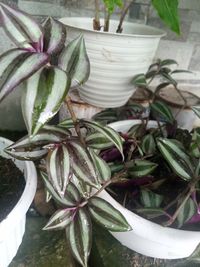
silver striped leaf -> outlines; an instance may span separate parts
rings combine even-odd
[[[196,203],[191,199],[193,198],[189,198],[183,206],[179,212],[178,216],[177,217],[178,228],[182,227],[184,223],[185,223],[194,216],[197,212],[197,207]]]
[[[194,167],[188,154],[183,150],[181,146],[179,146],[177,142],[173,142],[173,140],[171,140],[164,138],[157,138],[157,144],[160,151],[165,159],[171,167],[172,169],[178,176],[187,181],[190,180],[194,177]]]
[[[25,48],[31,50],[29,51],[42,52],[43,50],[43,31],[40,25],[28,14],[24,12],[17,9],[11,7],[3,3],[0,3],[0,11],[1,21],[4,29],[6,33],[15,44],[19,47]]]
[[[55,146],[54,149],[50,150],[48,154],[46,163],[47,171],[49,179],[55,190],[59,195],[62,199],[63,197],[64,199],[66,190],[72,176],[72,174],[70,164],[70,156],[68,150],[66,146],[61,144],[62,145]]]
[[[60,52],[63,48],[66,40],[66,27],[60,22],[51,17],[47,18],[43,25],[44,33],[44,51],[48,53],[49,54],[56,54]]]
[[[46,172],[40,171],[40,174],[45,184],[46,189],[55,201],[62,206],[68,207],[73,207],[77,205],[77,203],[79,203],[81,199],[81,197],[77,188],[74,184],[70,182],[67,187],[66,193],[64,198],[61,198],[57,192],[56,191],[54,187],[47,174]]]
[[[94,150],[90,149],[89,151],[92,157],[94,165],[95,165],[96,169],[98,172],[98,178],[99,182],[103,184],[104,183],[109,180],[110,180],[111,176],[111,170],[108,164],[100,157],[96,154]]]
[[[46,65],[49,59],[48,55],[45,53],[33,53],[23,49],[12,49],[0,55],[0,101],[1,101],[17,86],[23,81],[25,80],[37,71],[43,66]]]
[[[159,208],[163,200],[163,196],[155,193],[149,190],[141,190],[140,198],[141,202],[145,208]]]
[[[79,37],[70,42],[67,46],[62,52],[58,60],[58,66],[65,71],[71,79],[74,85],[75,84],[82,84],[86,82],[89,76],[90,72],[90,65],[88,56],[86,51],[85,44],[82,34]]]
[[[76,208],[66,208],[68,209],[59,210],[55,212],[49,220],[47,224],[43,227],[43,230],[60,230],[64,229],[72,222],[76,212]]]
[[[89,185],[96,188],[100,188],[100,185],[98,181],[98,176],[90,155],[85,149],[78,141],[74,140],[70,140],[66,144],[70,154],[71,160],[71,166],[76,177],[84,182]]]
[[[26,88],[22,97],[22,109],[23,115],[29,135],[35,135],[43,126],[46,123],[58,112],[63,101],[66,96],[70,86],[70,82],[65,72],[54,66],[44,68],[36,73],[30,78],[26,82]]]
[[[88,146],[94,149],[98,149],[100,150],[109,148],[113,146],[113,142],[112,142],[106,137],[101,133],[97,132],[89,134],[88,133],[85,140]]]
[[[74,128],[74,124],[71,118],[67,119],[66,119],[60,122],[58,125],[60,127],[68,129]]]
[[[126,167],[128,171],[129,175],[131,175],[132,178],[138,177],[142,177],[150,174],[155,170],[158,165],[156,163],[146,160],[133,160],[135,161],[128,162],[126,165]]]
[[[90,217],[87,210],[85,208],[81,208],[76,214],[76,215],[72,223],[69,225],[69,229],[67,229],[66,234],[69,241],[69,243],[72,252],[77,261],[84,267],[88,267],[88,260],[90,253],[92,242],[92,225]]]
[[[5,149],[6,153],[7,153],[13,157],[22,160],[35,160],[39,159],[43,157],[48,153],[48,149],[44,147],[48,144],[53,144],[61,142],[63,136],[57,134],[46,130],[42,130],[36,135],[31,138],[28,136],[26,136],[11,145]]]
[[[173,123],[175,119],[174,118],[172,113],[170,109],[165,103],[160,101],[156,101],[156,102],[151,104],[150,106],[151,112],[152,112],[154,117],[159,118],[160,118],[165,121],[169,123]]]
[[[119,134],[114,130],[108,126],[103,126],[100,124],[96,122],[92,121],[85,120],[81,120],[81,123],[87,128],[89,128],[96,131],[100,133],[114,144],[120,152],[122,156],[123,160],[124,159],[123,148],[123,144],[122,146],[123,140]]]
[[[130,231],[131,227],[128,223],[123,215],[109,203],[103,199],[102,199],[98,197],[93,197],[89,199],[88,204],[88,208],[91,215],[94,220],[105,228],[111,231],[115,231],[119,232]]]

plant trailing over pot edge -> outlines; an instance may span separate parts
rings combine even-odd
[[[92,219],[112,231],[129,231],[131,228],[122,214],[106,201],[98,197],[99,193],[115,180],[118,180],[121,173],[111,178],[111,172],[107,165],[87,143],[82,128],[88,132],[95,132],[110,142],[114,144],[123,156],[122,145],[123,140],[120,135],[108,127],[103,127],[97,123],[85,120],[77,120],[71,107],[70,99],[67,95],[69,88],[74,83],[80,84],[85,82],[89,75],[89,63],[85,48],[83,37],[79,36],[65,47],[66,31],[64,26],[53,18],[49,18],[41,25],[28,15],[23,12],[1,3],[0,8],[0,14],[4,30],[18,47],[5,52],[0,58],[0,71],[1,75],[0,90],[0,97],[1,101],[17,87],[20,83],[24,82],[25,86],[22,99],[22,110],[27,129],[29,134],[4,150],[14,158],[25,160],[41,160],[39,168],[47,190],[47,202],[52,198],[58,203],[60,208],[50,219],[44,229],[66,229],[67,237],[72,251],[75,257],[82,266],[88,266],[87,262],[90,253],[92,238]],[[63,101],[68,108],[72,118],[58,125],[53,126],[46,123],[58,112]],[[75,128],[76,136],[71,135],[71,128]]]
[[[163,22],[172,30],[178,34],[180,34],[180,26],[178,12],[178,0],[150,0],[148,4],[152,4],[155,9]],[[123,22],[125,18],[132,3],[136,2],[134,1],[110,0],[103,0],[104,4],[105,15],[104,16],[104,23],[103,30],[105,31],[109,31],[109,27],[110,17],[114,11],[116,6],[117,7],[121,8],[121,14],[118,27],[117,26],[116,32],[120,34],[123,30]],[[102,1],[100,0],[95,0],[95,17],[93,21],[93,26],[94,30],[101,30],[102,27],[100,21],[100,5]]]

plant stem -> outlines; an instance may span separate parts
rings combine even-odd
[[[126,3],[124,6],[124,9],[122,11],[118,27],[116,31],[116,33],[122,33],[123,29],[122,26],[125,18],[131,5],[135,0],[131,1],[126,7]]]
[[[93,28],[94,30],[98,30],[99,31],[101,27],[100,24],[99,8],[99,0],[95,0],[95,17],[93,21]]]
[[[82,136],[81,131],[79,124],[79,121],[76,116],[72,107],[71,100],[71,99],[68,95],[65,100],[65,103],[68,109],[71,116],[71,118],[73,122],[76,133],[79,138],[79,139],[84,147],[85,149],[86,145],[84,139]]]
[[[106,6],[105,8],[104,13],[104,32],[108,32],[109,30],[110,19],[110,15],[109,11],[106,10]]]

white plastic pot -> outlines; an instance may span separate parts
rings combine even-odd
[[[92,30],[93,18],[71,17],[59,19],[59,20],[67,26],[68,41],[70,41],[76,37],[81,33],[83,33],[89,58],[91,65],[91,71],[89,79],[79,90],[80,95],[82,99],[90,104],[103,108],[116,107],[124,105],[135,91],[135,89],[131,83],[131,80],[135,74],[146,72],[154,57],[161,37],[165,35],[163,31],[149,26],[127,22],[124,23],[122,34],[115,33],[118,25],[118,21],[111,20],[110,25],[110,32],[101,32]]]
[[[132,227],[133,231],[127,232],[118,233],[111,232],[114,237],[124,245],[129,248],[137,252],[147,256],[159,258],[170,259],[175,259],[187,257],[191,255],[200,242],[200,232],[196,232],[180,230],[164,227],[152,222],[145,219],[139,216],[125,208],[116,201],[105,191],[104,191],[99,195],[106,200],[121,212],[125,217],[129,223]],[[111,127],[118,131],[125,132],[133,125],[139,122],[138,120],[129,120],[127,121],[121,121],[110,124]],[[150,122],[151,126],[155,126],[155,122]]]
[[[37,175],[35,167],[32,162],[24,161],[13,160],[16,165],[23,173],[26,181],[26,185],[23,193],[21,197],[16,205],[8,215],[0,224],[0,267],[7,267],[15,256],[20,245],[25,231],[26,213],[33,200],[36,191],[37,183]],[[13,143],[5,138],[0,137],[0,156],[7,158],[9,158],[9,156],[3,152],[3,149]]]

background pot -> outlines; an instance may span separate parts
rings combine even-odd
[[[35,167],[32,162],[13,160],[16,165],[23,173],[26,181],[26,185],[23,193],[21,197],[16,205],[8,215],[0,224],[0,267],[7,267],[10,263],[16,254],[19,246],[21,244],[25,229],[26,213],[33,200],[36,191],[37,181],[37,175]],[[0,137],[0,156],[7,158],[9,158],[9,156],[3,152],[3,149],[11,144],[12,142],[4,138]]]
[[[196,232],[180,230],[164,227],[143,218],[126,209],[112,198],[105,190],[100,196],[105,199],[116,208],[124,215],[131,226],[133,230],[129,232],[118,233],[111,232],[112,235],[124,245],[133,250],[144,255],[152,257],[168,259],[175,259],[187,257],[191,255],[200,242],[200,232]],[[111,127],[118,131],[127,132],[130,127],[140,122],[137,120],[129,120],[127,121],[121,121],[110,124]],[[155,127],[157,123],[153,122],[149,122],[151,127]]]
[[[59,21],[67,25],[68,40],[70,41],[76,37],[81,33],[83,33],[89,58],[91,65],[91,73],[89,79],[86,84],[82,86],[79,90],[80,95],[83,100],[93,105],[104,108],[121,106],[125,104],[136,89],[132,86],[130,82],[132,78],[135,74],[146,72],[153,59],[161,37],[165,35],[163,31],[149,26],[127,22],[124,23],[123,31],[122,35],[115,32],[119,22],[111,20],[110,25],[110,32],[105,32],[93,31],[92,28],[93,18],[71,17],[68,18],[63,18]]]

